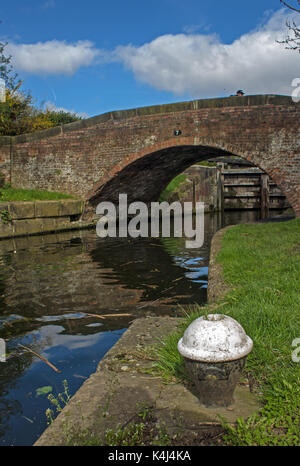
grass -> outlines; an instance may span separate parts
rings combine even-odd
[[[168,199],[169,195],[175,190],[176,190],[179,185],[185,181],[187,176],[183,174],[179,174],[174,178],[172,180],[167,186],[161,194],[159,198],[159,201],[162,202]]]
[[[245,373],[253,389],[261,395],[263,406],[260,412],[245,420],[240,419],[234,427],[223,424],[227,432],[223,439],[224,443],[230,445],[300,445],[300,356],[299,352],[300,338],[300,218],[286,222],[249,225],[238,225],[226,231],[217,260],[222,265],[224,278],[231,289],[220,303],[222,307],[216,311],[231,316],[241,324],[254,343],[253,351],[248,355]],[[176,378],[183,381],[187,377],[183,361],[177,350],[177,342],[190,322],[199,316],[209,312],[209,306],[202,308],[195,306],[185,320],[178,332],[165,339],[158,350],[158,362],[155,368],[167,378]]]
[[[204,160],[206,161],[197,162],[196,165],[198,165],[206,167],[215,167],[217,166],[217,162],[212,162],[208,161]]]
[[[6,186],[0,189],[0,202],[19,201],[25,201],[48,200],[71,199],[74,197],[67,194],[56,192],[49,192],[47,191],[33,190],[17,189],[6,185]]]
[[[132,422],[124,425],[117,424],[116,429],[107,429],[101,436],[101,416],[99,416],[99,432],[93,433],[88,430],[84,429],[79,432],[74,433],[72,426],[64,425],[65,444],[69,446],[137,446],[152,445],[165,446],[169,444],[170,438],[163,428],[157,425],[157,421],[153,414],[153,408],[147,404],[141,403],[136,404],[137,411],[136,415],[132,417]],[[57,414],[59,414],[68,403],[71,397],[69,393],[67,380],[63,380],[64,391],[56,397],[51,393],[47,397],[54,409],[49,408],[45,411],[48,426],[52,424]],[[109,400],[106,408],[108,408],[111,400]],[[106,416],[105,412],[105,408],[102,416]]]

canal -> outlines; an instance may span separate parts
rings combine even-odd
[[[89,375],[94,372],[101,359],[128,327],[133,319],[148,315],[180,315],[180,305],[205,304],[210,243],[213,233],[226,225],[258,220],[259,213],[254,210],[205,215],[205,243],[200,249],[185,249],[185,238],[142,238],[102,239],[97,237],[94,229],[0,241],[0,338],[5,340],[7,357],[5,362],[0,362],[0,445],[32,445],[47,426],[46,409],[51,407],[47,395],[51,392],[54,396],[63,391],[63,381],[67,380],[70,395],[74,394]],[[52,363],[60,372],[56,371],[46,363],[18,345],[27,346]]]

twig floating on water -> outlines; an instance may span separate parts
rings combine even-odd
[[[132,314],[123,313],[122,315],[122,313],[116,314],[109,314],[101,315],[86,313],[86,315],[99,318],[104,319],[107,317],[125,317],[132,316]]]
[[[144,261],[141,260],[137,260],[139,261],[132,261],[122,264],[118,265],[121,267],[126,266],[133,263],[139,263]]]
[[[30,352],[39,358],[48,365],[55,371],[59,373],[61,373],[62,372],[58,369],[45,358],[37,353],[31,349],[21,344],[19,344],[17,345]]]
[[[171,298],[159,298],[151,302],[148,302],[142,305],[138,305],[137,308],[137,309],[141,309],[145,307],[151,306],[156,303],[160,301],[162,301],[163,304],[166,300],[167,301],[174,299],[170,297]]]
[[[27,417],[23,415],[21,416],[28,421],[28,422],[33,423],[34,421]]]
[[[139,309],[150,306],[157,302],[161,300],[163,298],[157,298],[159,299],[154,300],[156,301],[148,302],[142,305],[138,305],[137,308],[138,309]]]
[[[123,264],[120,264],[119,267],[122,267],[133,263],[135,261],[131,261]]]
[[[174,288],[174,286],[172,286],[168,288],[160,292],[163,293],[164,293]]]

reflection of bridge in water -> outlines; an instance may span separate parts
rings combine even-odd
[[[85,314],[131,313],[131,319],[120,318],[100,320],[103,331],[114,328],[123,328],[135,316],[143,316],[146,312],[165,313],[174,313],[176,305],[197,302],[205,302],[206,296],[205,290],[183,273],[188,270],[188,262],[192,256],[199,257],[199,252],[184,249],[185,238],[137,238],[116,238],[98,239],[94,231],[82,231],[80,232],[30,238],[41,246],[28,249],[19,249],[19,245],[32,243],[29,238],[16,238],[12,246],[12,241],[3,241],[3,247],[18,247],[15,255],[11,251],[2,257],[2,267],[6,269],[5,278],[2,282],[2,295],[1,300],[2,314],[0,320],[3,332],[6,320],[9,327],[24,333],[43,325],[58,324],[65,327],[65,332],[71,334],[79,331],[85,334],[94,333],[100,329],[85,326],[95,320]],[[207,231],[205,244],[201,250],[201,263],[206,271],[211,231]],[[205,272],[203,283],[206,284]]]

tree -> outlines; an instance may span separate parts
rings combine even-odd
[[[6,43],[0,41],[0,78],[5,82],[5,97],[4,101],[0,101],[0,136],[5,135],[12,136],[44,129],[82,119],[75,114],[59,111],[44,111],[40,110],[35,107],[33,98],[29,92],[19,90],[24,81],[19,80],[17,73],[15,73],[11,64],[11,56],[5,54]]]
[[[7,135],[12,136],[32,132],[43,129],[49,128],[54,125],[47,119],[47,115],[37,110],[32,103],[33,98],[30,94],[26,94],[20,91],[19,89],[22,84],[22,80],[18,84],[11,89],[6,88],[5,102],[0,103],[0,135]]]
[[[51,121],[52,125],[54,126],[58,126],[76,121],[82,119],[82,118],[73,113],[60,110],[61,111],[47,110],[46,112],[48,120]]]
[[[33,99],[31,95],[20,91],[22,81],[18,79],[18,75],[14,71],[11,62],[11,55],[6,55],[5,49],[8,44],[0,41],[0,78],[5,82],[5,98],[3,102],[0,102],[0,135],[15,135],[33,131],[39,129],[43,129],[52,126],[51,122],[33,107]]]
[[[288,30],[288,34],[285,40],[279,41],[277,42],[286,44],[286,49],[298,50],[300,54],[300,28],[293,19],[292,23],[291,21],[287,21],[286,23]],[[294,6],[289,3],[285,2],[284,0],[280,0],[281,3],[286,7],[292,11],[299,13],[300,13],[300,0],[297,0],[299,7]]]
[[[12,89],[6,89],[6,97],[5,102],[0,103],[0,135],[10,135],[10,136],[33,132],[39,130],[45,129],[79,120],[81,118],[72,113],[61,111],[43,111],[36,108],[33,104],[33,99],[31,95],[20,92],[19,88],[22,84],[22,80]]]
[[[6,56],[5,53],[5,48],[8,44],[0,41],[0,78],[4,80],[6,88],[11,89],[12,89],[19,84],[19,81],[17,81],[17,75],[13,70],[13,68],[11,64],[11,59],[12,57],[10,55]],[[0,23],[1,25],[1,20]]]

